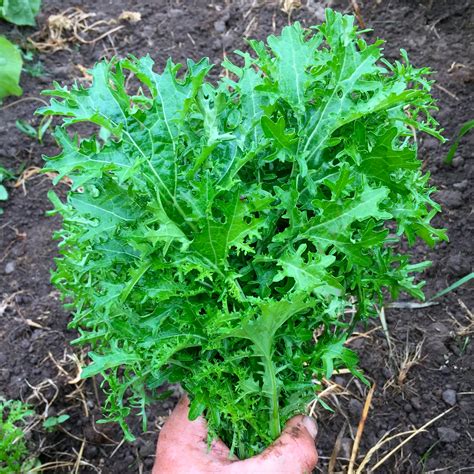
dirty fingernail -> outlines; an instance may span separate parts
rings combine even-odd
[[[313,438],[316,438],[318,431],[317,424],[315,420],[311,417],[307,416],[305,416],[303,420],[303,424],[309,433]]]

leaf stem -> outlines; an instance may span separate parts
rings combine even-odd
[[[266,374],[268,378],[270,391],[269,395],[270,401],[269,427],[270,435],[274,441],[279,436],[281,432],[279,410],[279,403],[278,388],[275,367],[270,354],[263,354],[263,363]]]

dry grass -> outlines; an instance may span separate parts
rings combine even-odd
[[[376,385],[374,383],[367,395],[360,420],[358,426],[356,437],[354,441],[353,447],[348,468],[348,474],[354,474],[354,468],[359,448],[360,443],[369,411]]]
[[[453,407],[449,409],[430,420],[419,428],[389,436],[388,432],[369,450],[357,469],[356,474],[362,474],[365,472],[374,472],[413,438],[427,429],[431,425],[455,408]],[[402,437],[408,435],[405,439],[389,451],[385,453],[381,459],[370,469],[365,469],[375,454],[377,452],[386,444],[391,441]]]
[[[70,46],[77,43],[86,44],[94,44],[124,28],[124,25],[117,25],[119,20],[132,21],[139,21],[136,15],[130,18],[130,12],[123,12],[119,19],[100,20],[92,21],[96,18],[96,13],[87,13],[77,7],[71,7],[58,14],[49,16],[45,25],[42,29],[29,37],[29,42],[37,51],[50,53],[66,49],[70,49]]]
[[[388,364],[394,373],[394,376],[387,381],[383,388],[384,392],[391,388],[401,392],[408,390],[411,390],[411,385],[408,379],[408,375],[412,368],[419,364],[422,360],[422,350],[424,342],[424,339],[413,348],[410,347],[407,334],[407,340],[403,348],[399,349],[395,348],[391,354]]]
[[[301,7],[302,5],[300,0],[281,0],[280,2],[280,6],[283,12],[284,12],[289,15],[290,15],[292,11]]]
[[[26,168],[18,178],[14,185],[15,188],[21,187],[25,196],[27,194],[26,183],[29,181],[42,176],[53,181],[57,177],[57,173],[47,172],[43,172],[42,168],[35,166],[31,166]],[[68,186],[72,186],[72,182],[68,177],[63,177],[60,182]]]
[[[457,299],[458,303],[461,307],[465,314],[464,322],[459,322],[455,317],[451,316],[456,327],[455,333],[459,337],[469,337],[474,334],[474,315],[461,299]]]

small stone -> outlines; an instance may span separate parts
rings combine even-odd
[[[457,441],[460,437],[460,433],[457,432],[451,428],[443,427],[441,427],[437,429],[438,437],[440,441],[448,443],[453,443]]]
[[[442,392],[442,398],[444,402],[451,406],[455,405],[457,401],[457,395],[455,390],[451,389],[448,389]]]
[[[406,403],[403,408],[406,413],[410,413],[412,411],[413,407],[410,405],[412,404]]]
[[[14,272],[16,268],[16,263],[13,261],[9,261],[5,266],[5,270],[4,270],[6,274],[10,274]]]
[[[464,163],[464,159],[460,156],[455,156],[452,161],[452,165],[456,168],[457,168],[461,167]]]
[[[219,33],[224,33],[226,29],[226,26],[225,21],[221,20],[216,20],[218,21],[214,22],[214,29]]]

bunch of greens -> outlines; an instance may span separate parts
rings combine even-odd
[[[36,460],[29,458],[29,453],[25,439],[25,434],[26,418],[33,413],[27,406],[19,401],[10,400],[3,402],[0,399],[0,474],[9,474],[14,473],[27,472],[37,464]]]
[[[84,377],[103,374],[108,420],[118,421],[131,438],[124,418],[137,409],[146,420],[145,409],[165,382],[180,382],[191,398],[190,418],[205,414],[212,436],[218,435],[243,457],[256,453],[278,436],[284,422],[316,396],[321,379],[346,366],[358,378],[357,357],[344,344],[357,322],[374,314],[387,289],[395,299],[401,290],[422,299],[421,285],[413,276],[429,263],[410,263],[409,256],[398,254],[397,245],[403,237],[412,245],[418,236],[431,245],[445,237],[444,231],[433,228],[429,222],[439,209],[417,157],[416,130],[441,138],[430,112],[435,109],[426,70],[413,67],[402,50],[402,61],[391,63],[382,57],[381,40],[368,45],[354,26],[354,18],[327,10],[325,24],[307,31],[296,23],[264,42],[249,41],[253,54],[237,51],[239,65],[224,60],[225,74],[216,84],[205,79],[211,68],[207,59],[188,62],[185,74],[170,59],[161,75],[155,72],[150,57],[101,62],[93,68],[93,86],[59,87],[45,93],[55,97],[40,113],[64,117],[63,125],[54,132],[62,153],[48,159],[46,169],[74,182],[65,203],[52,192],[50,197],[65,223],[58,234],[62,256],[52,279],[75,308],[73,325],[81,335],[75,342],[92,346],[91,363],[84,371]],[[79,122],[91,122],[111,136],[70,137],[65,129]],[[130,92],[127,79],[130,72],[141,85]]]
[[[39,12],[41,5],[41,0],[0,0],[0,18],[15,24],[25,26],[35,26],[35,17]]]

